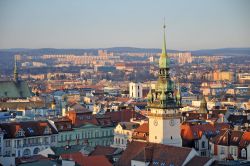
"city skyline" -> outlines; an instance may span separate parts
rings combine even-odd
[[[216,1],[202,2],[194,0],[186,2],[182,1],[173,2],[167,1],[160,1],[156,3],[148,1],[128,1],[124,2],[110,1],[101,2],[93,1],[77,1],[73,2],[65,1],[39,1],[33,2],[28,0],[20,2],[14,1],[0,1],[0,21],[1,25],[0,32],[0,49],[11,48],[97,48],[120,47],[161,48],[163,19],[166,18],[167,32],[167,49],[186,50],[211,49],[218,48],[243,47],[250,47],[250,35],[249,31],[250,23],[249,19],[250,14],[249,9],[250,5],[250,1]]]

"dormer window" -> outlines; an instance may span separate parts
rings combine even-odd
[[[33,134],[34,132],[34,130],[30,127],[27,128],[30,134]]]
[[[51,134],[51,128],[47,126],[44,131],[44,134]]]
[[[242,158],[246,158],[246,150],[243,148],[241,151],[241,156]]]
[[[24,131],[25,130],[21,129],[16,133],[16,137],[22,137],[26,135],[24,135]]]

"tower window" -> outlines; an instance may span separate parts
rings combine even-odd
[[[173,138],[171,135],[170,139],[172,140]]]
[[[155,139],[157,139],[157,136],[155,136]]]

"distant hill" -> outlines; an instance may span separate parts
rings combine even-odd
[[[206,49],[191,51],[193,55],[218,55],[231,56],[235,56],[239,55],[244,56],[250,56],[250,48],[220,48],[218,49]]]
[[[145,48],[125,47],[111,47],[113,48],[109,48],[81,49],[59,49],[51,48],[31,49],[22,48],[4,49],[0,49],[0,56],[7,53],[10,54],[20,54],[33,55],[54,54],[70,54],[81,55],[85,53],[90,53],[94,55],[97,55],[97,51],[100,49],[104,49],[108,51],[108,52],[123,53],[160,53],[162,49],[154,48]],[[236,56],[250,56],[250,48],[221,48],[217,49],[210,49],[194,50],[190,50],[190,53],[191,51],[193,55],[208,55],[206,56],[215,55]],[[169,52],[185,52],[187,51],[177,50],[166,50]]]

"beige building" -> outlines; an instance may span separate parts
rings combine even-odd
[[[122,122],[118,123],[118,124],[114,130],[114,140],[112,145],[110,146],[117,148],[126,149],[127,147],[127,143],[132,140],[132,135],[134,130],[140,126],[139,124],[131,122]]]

